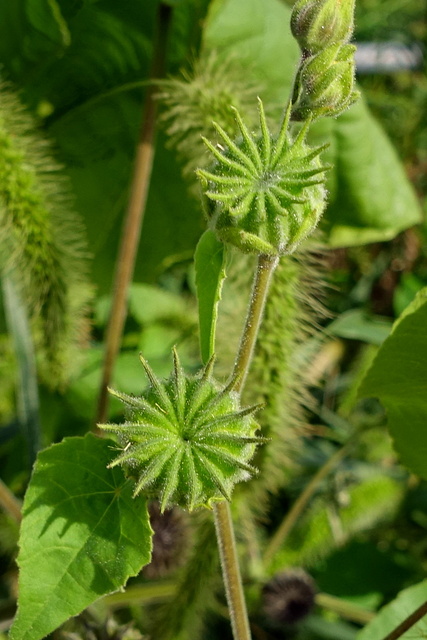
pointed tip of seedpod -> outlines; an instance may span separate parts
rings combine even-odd
[[[159,381],[153,370],[150,366],[147,361],[142,354],[140,352],[139,357],[140,361],[149,380],[153,387],[157,387],[159,385]]]
[[[204,381],[208,379],[212,376],[213,369],[216,361],[216,355],[217,354],[213,353],[208,360],[205,365],[201,370],[201,377],[202,381]]]

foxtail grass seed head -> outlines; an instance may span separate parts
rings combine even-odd
[[[265,616],[274,624],[294,624],[310,614],[314,606],[316,590],[315,584],[311,576],[301,569],[291,569],[277,574],[264,586],[262,595],[263,609]]]
[[[122,450],[109,466],[122,465],[135,480],[134,496],[143,491],[159,500],[161,512],[174,504],[192,510],[200,506],[210,507],[214,501],[229,500],[234,486],[237,482],[248,480],[257,470],[249,464],[257,446],[264,440],[254,434],[259,427],[253,416],[260,406],[241,408],[238,394],[214,380],[212,376],[213,357],[197,375],[185,375],[174,349],[174,370],[167,380],[159,380],[142,356],[141,361],[149,381],[149,386],[140,397],[130,396],[120,392],[112,391],[126,406],[129,419],[122,425],[110,424],[98,425],[103,429],[117,434]]]
[[[199,168],[198,173],[207,197],[214,204],[209,213],[210,223],[220,240],[234,245],[244,252],[260,254],[277,255],[292,253],[303,239],[314,230],[325,207],[325,172],[327,167],[322,164],[319,157],[325,146],[312,148],[305,142],[310,120],[306,122],[297,136],[293,139],[288,130],[291,111],[291,106],[287,109],[278,136],[273,138],[268,128],[263,106],[259,99],[260,134],[252,136],[236,109],[235,116],[241,137],[236,141],[232,140],[220,126],[216,127],[221,140],[220,144],[214,145],[205,138],[205,143],[216,161],[210,172]]]
[[[56,162],[54,150],[49,142],[43,138],[34,120],[21,103],[16,93],[0,80],[0,271],[11,275],[19,295],[26,305],[41,362],[39,369],[45,382],[55,388],[65,386],[81,355],[81,347],[89,338],[88,314],[93,289],[88,280],[88,251],[83,224],[73,207],[70,186],[60,165]]]
[[[360,94],[354,87],[354,59],[355,45],[346,45],[332,44],[314,56],[308,58],[302,63],[296,79],[296,88],[297,98],[294,102],[292,113],[292,120],[303,121],[310,117],[314,119],[324,116],[337,116],[345,110],[359,98]]]
[[[293,8],[291,19],[291,29],[294,36],[303,51],[311,55],[317,53],[332,44],[344,44],[350,41],[354,25],[354,10],[355,0],[297,0]]]
[[[192,70],[181,73],[181,77],[159,81],[159,92],[158,97],[163,107],[162,119],[168,138],[169,145],[175,148],[183,165],[184,175],[194,181],[196,168],[200,168],[206,155],[202,139],[202,134],[211,140],[216,139],[217,133],[212,122],[217,122],[229,135],[233,132],[235,125],[235,117],[229,105],[234,105],[251,122],[257,122],[256,98],[262,88],[243,73],[240,64],[233,58],[222,59],[214,51],[195,60]]]

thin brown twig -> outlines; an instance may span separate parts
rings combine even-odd
[[[137,148],[129,200],[116,267],[112,306],[106,336],[105,354],[95,423],[105,422],[108,410],[108,391],[116,358],[119,351],[127,309],[127,300],[128,288],[133,275],[148,193],[154,156],[154,146],[157,108],[154,85],[152,81],[148,86],[143,109],[144,115]],[[160,78],[164,75],[167,37],[171,20],[172,8],[160,2],[158,13],[157,36],[150,75],[151,80]]]

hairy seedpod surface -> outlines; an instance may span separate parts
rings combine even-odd
[[[256,469],[249,464],[256,446],[264,440],[255,434],[258,425],[253,416],[259,405],[241,409],[238,394],[229,388],[233,385],[223,386],[212,378],[213,357],[197,375],[185,375],[174,349],[174,369],[168,380],[159,380],[142,356],[141,361],[149,380],[149,386],[139,398],[115,391],[111,392],[127,406],[128,419],[123,425],[109,424],[99,425],[103,429],[116,433],[123,448],[119,456],[111,462],[110,467],[123,464],[136,479],[134,496],[144,490],[159,499],[162,513],[168,506],[175,504],[190,510],[200,506],[210,506],[212,502],[225,499],[229,500],[234,484],[249,479]]]
[[[210,222],[221,240],[234,245],[247,252],[280,255],[293,252],[300,242],[314,230],[324,209],[326,193],[324,185],[326,166],[322,165],[319,156],[325,146],[311,147],[306,144],[306,135],[310,123],[309,119],[294,139],[289,132],[291,105],[287,108],[278,137],[273,137],[269,131],[261,99],[259,109],[261,134],[252,136],[236,109],[235,114],[241,137],[234,142],[220,126],[216,127],[222,143],[215,146],[205,138],[205,143],[217,161],[211,172],[200,168],[198,174],[204,184],[206,196],[215,203]]]

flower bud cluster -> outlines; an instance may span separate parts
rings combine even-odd
[[[303,52],[302,60],[296,77],[293,101],[292,120],[305,121],[309,115],[314,119],[324,116],[337,116],[350,106],[359,96],[359,92],[354,89],[354,46],[349,44],[353,29],[354,0],[298,0],[294,6],[291,19],[291,29]]]
[[[321,51],[331,44],[346,44],[350,39],[353,31],[354,21],[354,10],[355,0],[297,0],[293,8],[291,19],[291,27],[292,33],[303,51],[313,55]]]

